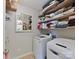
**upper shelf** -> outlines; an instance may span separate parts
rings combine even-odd
[[[64,0],[64,1],[60,3],[61,4],[55,3],[58,5],[51,4],[53,5],[50,5],[42,11],[41,15],[39,16],[41,17],[45,15],[47,15],[51,13],[53,13],[60,9],[64,7],[67,7],[72,6],[75,1],[76,0]]]
[[[60,19],[68,17],[75,14],[75,10],[74,12],[75,9],[73,8],[69,10],[57,15],[51,18],[54,19]]]
[[[44,20],[46,21],[39,22],[41,23],[45,23],[56,20],[57,19],[61,19],[66,18],[70,16],[75,15],[74,7],[73,9],[72,7],[71,9],[60,14],[54,16],[54,17]]]

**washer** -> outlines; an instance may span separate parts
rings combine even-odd
[[[33,50],[35,57],[35,59],[45,59],[45,58],[47,54],[47,42],[51,40],[51,36],[45,35],[41,35],[36,37],[35,38],[33,42]]]
[[[75,59],[75,40],[69,39],[59,38],[55,38],[55,39],[47,43],[47,59]]]

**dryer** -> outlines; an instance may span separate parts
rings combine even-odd
[[[55,39],[47,43],[47,59],[75,59],[75,40],[69,39],[59,38],[55,38]]]

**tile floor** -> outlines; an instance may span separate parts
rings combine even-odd
[[[34,55],[32,54],[19,58],[22,59],[34,59]]]

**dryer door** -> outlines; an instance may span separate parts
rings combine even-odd
[[[60,55],[55,51],[48,48],[47,49],[47,59],[62,59],[58,56]]]

